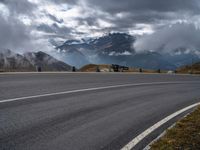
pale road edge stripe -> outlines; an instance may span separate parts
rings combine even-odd
[[[97,90],[108,89],[124,87],[138,86],[147,85],[154,85],[171,84],[176,84],[193,83],[197,83],[197,81],[177,81],[175,82],[159,82],[143,83],[127,84],[117,85],[101,87],[91,88],[82,89],[66,91],[62,92],[51,93],[47,94],[42,94],[38,95],[30,96],[15,98],[10,99],[0,100],[0,104],[3,103],[5,103],[15,101],[23,100],[27,99],[43,97],[59,95],[66,94],[76,93],[80,92],[93,91]]]
[[[155,124],[149,128],[147,129],[136,137],[121,149],[122,150],[129,150],[134,149],[134,147],[146,137],[158,128],[173,118],[188,110],[193,108],[199,105],[200,105],[200,102],[196,103],[187,107],[184,108],[168,116]]]
[[[183,76],[200,76],[200,75],[196,74],[178,74],[180,73],[175,74],[159,73],[148,73],[132,72],[64,72],[60,71],[62,72],[0,72],[0,75],[10,75],[25,74],[39,74],[37,75],[42,74],[117,74],[130,75],[134,74],[147,75],[168,75]]]

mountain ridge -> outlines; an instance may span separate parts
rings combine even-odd
[[[167,54],[151,50],[142,52],[137,52],[134,47],[134,43],[137,39],[136,37],[129,35],[125,33],[110,33],[101,37],[87,40],[82,39],[80,40],[67,40],[61,45],[56,47],[56,51],[59,51],[58,55],[61,57],[64,62],[71,64],[80,68],[85,65],[90,63],[95,64],[111,64],[116,63],[114,64],[124,65],[132,67],[139,67],[149,69],[159,69],[174,70],[179,67],[191,63],[192,57],[196,61],[200,60],[199,56],[192,54],[186,54],[183,47],[181,52],[179,49],[180,53],[175,55]]]
[[[48,54],[45,53],[40,51],[38,52],[28,52],[21,55],[12,51],[8,49],[4,49],[0,51],[0,71],[36,71],[36,67],[41,67],[42,71],[67,71],[71,70],[71,66],[63,62],[56,59]]]

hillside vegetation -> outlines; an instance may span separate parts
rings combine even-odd
[[[200,108],[199,106],[196,110],[189,115],[184,118],[176,123],[176,125],[172,128],[167,130],[165,135],[162,137],[157,141],[151,145],[151,149],[149,150],[199,150],[200,148]]]
[[[177,73],[189,73],[196,74],[200,74],[200,62],[196,63],[192,65],[188,65],[181,67],[178,69],[177,68]]]
[[[78,71],[85,72],[97,72],[98,68],[100,72],[114,72],[113,68],[112,70],[112,65],[106,64],[89,64],[84,66]],[[129,68],[128,70],[123,70],[124,73],[125,72],[138,72],[142,71],[144,73],[159,73],[159,70],[155,70],[145,69],[140,70],[140,68],[136,68],[130,67]],[[168,71],[165,71],[161,70],[160,73],[165,73]],[[119,70],[120,73],[122,70]]]

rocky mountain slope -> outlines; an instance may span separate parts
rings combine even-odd
[[[25,53],[24,56],[33,66],[37,66],[41,67],[43,71],[67,71],[71,70],[71,66],[66,64],[66,63],[63,62],[58,60],[51,56],[43,52],[39,51],[40,52],[33,52]]]
[[[26,53],[23,55],[18,54],[11,51],[12,50],[5,49],[4,50],[0,50],[0,71],[36,71],[36,67],[41,67],[42,71],[66,71],[71,70],[71,66],[68,65],[62,62],[43,52],[37,52],[33,53],[33,52]]]
[[[33,65],[23,56],[19,54],[17,54],[11,51],[12,50],[5,49],[0,51],[0,71],[30,71],[34,70],[34,65]]]

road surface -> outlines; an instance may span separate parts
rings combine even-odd
[[[0,74],[0,149],[7,150],[92,150],[109,149],[113,150],[120,149],[142,132],[162,119],[178,110],[200,101],[200,76],[177,75],[141,74],[127,74],[87,73],[41,73],[31,74]],[[141,149],[162,132],[165,128],[169,126],[181,116],[179,116],[162,126],[140,142],[134,149]]]

